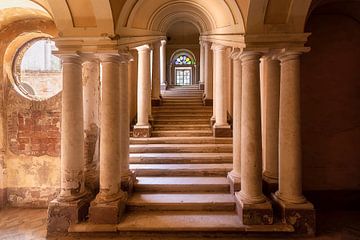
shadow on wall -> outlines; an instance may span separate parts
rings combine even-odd
[[[337,195],[343,195],[337,201],[346,204],[343,200],[347,199],[351,202],[360,202],[360,149],[359,145],[360,133],[360,73],[359,69],[360,41],[360,2],[338,2],[321,6],[313,12],[309,18],[305,31],[312,33],[307,44],[312,48],[311,52],[303,55],[301,65],[302,83],[301,87],[302,103],[302,136],[304,187],[304,191],[320,191],[316,194],[309,192],[309,198],[315,197],[326,202],[332,201],[325,196],[331,196],[330,192],[339,191]],[[316,204],[316,200],[312,200]]]

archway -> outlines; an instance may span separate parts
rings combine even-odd
[[[175,51],[171,57],[170,64],[169,63],[170,71],[170,85],[193,85],[197,83],[197,69],[196,60],[194,55],[190,50],[186,49],[180,49],[176,51]]]

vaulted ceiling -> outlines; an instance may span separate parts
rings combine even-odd
[[[6,4],[23,2],[23,7],[13,7],[19,9],[23,9],[26,16],[25,10],[38,11],[45,16],[53,19],[59,31],[60,36],[75,37],[79,36],[86,37],[112,36],[116,35],[125,36],[134,36],[165,35],[170,26],[178,22],[187,22],[193,24],[199,31],[201,35],[240,34],[244,33],[255,34],[279,32],[292,33],[299,33],[303,31],[307,14],[312,0],[218,0],[214,1],[204,0],[0,0],[0,10]],[[17,16],[22,15],[18,12]],[[34,5],[38,6],[37,10]]]

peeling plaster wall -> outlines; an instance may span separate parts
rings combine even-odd
[[[17,93],[8,77],[7,73],[3,70],[5,65],[9,66],[12,62],[12,56],[5,56],[5,52],[10,44],[16,37],[25,32],[44,32],[55,36],[57,33],[56,29],[52,21],[44,19],[38,18],[17,21],[9,24],[0,29],[0,97],[1,101],[0,124],[1,128],[0,135],[0,208],[7,204],[11,206],[24,207],[46,207],[49,201],[55,197],[59,189],[60,181],[60,111],[61,98],[60,94],[46,101],[38,102],[27,99]],[[10,49],[15,53],[17,49]]]

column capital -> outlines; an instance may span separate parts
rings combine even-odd
[[[262,52],[252,51],[242,51],[239,56],[239,57],[244,64],[244,62],[253,61],[260,61],[260,59],[263,54]]]
[[[107,53],[97,54],[98,58],[102,61],[100,62],[106,62],[123,63],[127,63],[132,60],[132,55],[128,52],[121,52],[117,53]]]
[[[211,48],[212,43],[207,41],[203,41],[205,42],[203,43],[205,48]]]
[[[286,48],[274,51],[273,57],[275,60],[275,58],[281,61],[281,62],[285,62],[285,61],[298,59],[301,54],[306,53],[310,51],[310,47],[302,47],[300,48]]]
[[[226,51],[224,50],[228,47],[220,44],[214,43],[213,43],[211,47],[212,50],[215,51]]]
[[[241,49],[235,48],[235,50],[234,48],[230,54],[230,58],[231,58],[235,61],[239,61],[242,53]]]
[[[77,64],[81,65],[83,63],[83,59],[79,54],[75,53],[72,54],[68,53],[66,54],[57,54],[55,55],[61,59],[63,63],[68,63]]]
[[[161,40],[160,42],[161,46],[165,46],[167,42],[166,40]]]
[[[151,49],[151,48],[149,44],[144,44],[146,45],[142,45],[134,48],[139,52],[148,51],[152,50]]]

